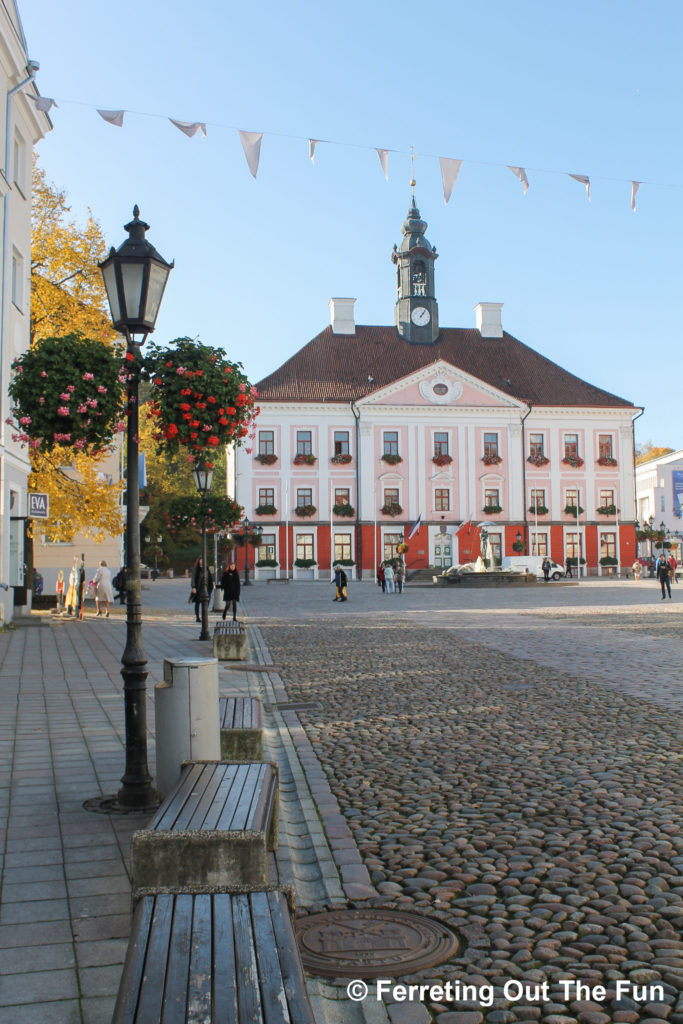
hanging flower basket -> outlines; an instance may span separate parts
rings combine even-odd
[[[400,543],[397,547],[397,552],[402,555],[406,554],[409,550],[409,545],[406,543]]]
[[[294,509],[294,514],[301,518],[308,518],[313,516],[317,511],[316,506],[312,505],[307,505],[303,506],[296,506]]]
[[[584,460],[577,455],[568,455],[563,458],[562,463],[568,465],[574,468],[579,468],[584,465]]]
[[[525,544],[522,540],[513,542],[512,546],[512,550],[519,554],[523,553],[525,549]]]
[[[343,465],[348,464],[352,462],[352,456],[349,454],[337,454],[330,459],[330,463],[337,465]]]
[[[354,507],[347,503],[343,503],[339,504],[334,504],[332,510],[335,516],[352,518],[355,514],[355,511]]]
[[[70,446],[78,450],[98,450],[105,446],[116,432],[125,430],[125,421],[122,417],[123,377],[120,352],[108,344],[73,334],[60,338],[43,338],[13,362],[13,376],[8,388],[14,419],[6,421],[17,430],[12,439],[26,443],[33,449],[48,451],[58,445]]]
[[[257,454],[254,460],[264,465],[270,465],[275,464],[278,460],[278,456],[274,454]]]
[[[311,454],[297,454],[293,461],[294,465],[314,465],[318,458]]]
[[[610,456],[602,456],[597,459],[597,464],[604,467],[612,467],[617,466],[617,460]]]
[[[200,529],[203,523],[208,533],[220,532],[239,522],[243,514],[243,508],[230,498],[219,496],[208,496],[204,498],[198,494],[175,498],[169,503],[166,515],[167,524],[171,529],[180,530],[190,527]]]
[[[381,459],[389,464],[395,465],[403,461],[401,456],[397,454],[382,454]]]
[[[532,465],[536,467],[542,467],[548,465],[550,461],[548,458],[541,454],[534,454],[527,457],[527,462]]]
[[[440,466],[445,466],[450,464],[454,461],[451,456],[447,454],[440,454],[432,456],[432,461],[435,465]]]
[[[254,420],[260,410],[254,405],[258,392],[249,383],[239,364],[230,362],[222,350],[211,348],[187,338],[178,338],[166,349],[152,345],[144,358],[144,375],[152,383],[151,415],[156,418],[158,428],[154,436],[164,451],[173,455],[184,449],[194,459],[205,456],[230,443],[240,446],[249,433],[253,438]]]
[[[382,514],[388,515],[394,517],[402,514],[403,510],[401,506],[397,503],[390,503],[382,506],[380,510]]]

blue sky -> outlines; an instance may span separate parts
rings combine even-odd
[[[637,440],[683,448],[680,408],[682,164],[680,47],[683,9],[679,3],[577,0],[568,5],[546,0],[408,3],[349,0],[343,4],[264,0],[238,4],[205,0],[120,0],[114,5],[72,0],[18,0],[31,56],[42,64],[37,78],[42,95],[57,99],[53,131],[37,148],[48,177],[68,192],[74,214],[82,218],[90,206],[111,244],[120,245],[134,202],[151,227],[149,238],[167,259],[176,259],[154,338],[160,342],[185,334],[225,348],[254,381],[270,372],[326,326],[332,296],[355,296],[358,323],[393,323],[396,277],[389,257],[409,205],[410,147],[415,147],[416,199],[438,252],[436,284],[441,326],[473,326],[477,301],[503,302],[503,326],[513,335],[580,376],[647,409],[637,424]],[[257,181],[248,172],[235,128],[265,132]],[[443,200],[438,156],[465,160],[448,207]],[[166,117],[208,122],[208,138],[186,139]],[[94,108],[127,109],[124,128],[108,126]],[[531,186],[526,197],[507,164],[526,166]],[[374,147],[390,148],[389,181],[385,181]],[[591,176],[591,203],[568,172]],[[308,160],[308,136],[332,141],[317,148],[315,165]],[[630,209],[630,179],[642,180],[635,214]]]

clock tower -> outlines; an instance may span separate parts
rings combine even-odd
[[[392,260],[397,266],[397,299],[395,309],[395,325],[401,337],[414,344],[433,344],[439,337],[438,312],[434,283],[434,263],[438,254],[424,236],[428,225],[420,217],[413,194],[408,215],[402,227],[403,239],[399,247],[394,246]]]

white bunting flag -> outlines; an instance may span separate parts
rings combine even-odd
[[[453,188],[457,180],[463,161],[458,159],[444,158],[439,158],[441,168],[445,205],[449,201]]]
[[[632,181],[631,202],[631,207],[632,211],[636,212],[636,195],[642,182],[636,181]]]
[[[512,166],[508,165],[513,174],[519,179],[523,186],[524,195],[526,195],[529,188],[529,184],[525,168]]]
[[[263,133],[238,130],[249,169],[253,177],[256,178],[260,159],[260,150]]]
[[[54,99],[45,97],[35,96],[31,96],[35,103],[38,110],[47,114],[53,106],[58,108],[58,105]]]
[[[124,116],[125,110],[109,110],[97,109],[98,114],[108,123],[119,127],[123,127]]]
[[[386,180],[388,180],[388,155],[389,151],[385,149],[381,149],[377,148],[376,151]]]
[[[584,175],[571,174],[570,172],[569,176],[576,181],[585,185],[588,201],[590,201],[590,178]]]
[[[169,118],[170,122],[175,126],[189,138],[193,137],[199,130],[205,138],[207,135],[206,123],[196,122],[190,123]]]
[[[315,154],[315,149],[317,144],[319,140],[313,139],[309,139],[309,157],[312,163],[314,162]]]

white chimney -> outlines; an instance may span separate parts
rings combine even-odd
[[[493,338],[499,338],[503,337],[503,333],[501,317],[502,303],[480,302],[474,307],[476,316],[476,326],[482,337]]]
[[[354,306],[356,299],[352,298],[332,298],[329,303],[330,309],[330,317],[333,334],[355,335]]]

